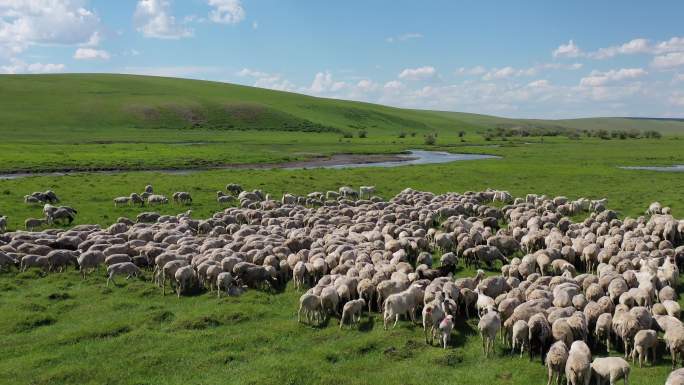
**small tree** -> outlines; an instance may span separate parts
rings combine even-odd
[[[406,133],[404,131],[400,131],[398,135],[399,138],[404,138],[406,137]]]
[[[364,129],[360,130],[359,129],[358,136],[360,138],[366,138],[367,136],[367,131]]]
[[[345,131],[342,135],[343,135],[343,138],[353,138],[353,137],[352,133],[348,132]]]
[[[430,134],[426,134],[424,138],[424,141],[426,145],[435,145],[436,143],[436,136],[432,133],[428,133]]]
[[[463,138],[465,135],[466,134],[465,131],[462,130],[458,132],[458,136],[459,138]]]

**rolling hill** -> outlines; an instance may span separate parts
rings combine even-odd
[[[95,130],[114,128],[160,128],[183,129],[260,130],[318,132],[352,132],[361,129],[391,134],[402,131],[419,132],[454,130],[478,131],[499,127],[522,127],[588,129],[624,129],[657,130],[663,133],[684,133],[684,121],[678,120],[617,118],[596,118],[561,120],[510,119],[493,116],[464,113],[403,109],[367,103],[329,99],[224,83],[173,78],[108,74],[60,74],[56,75],[0,75],[0,131],[15,130],[27,131],[72,128]]]

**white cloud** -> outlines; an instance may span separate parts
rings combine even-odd
[[[216,23],[227,24],[237,24],[245,19],[246,14],[240,0],[208,0],[209,5],[214,8],[209,13],[209,20]]]
[[[652,51],[652,48],[647,39],[638,38],[618,46],[613,46],[605,48],[601,48],[596,52],[588,54],[589,58],[600,59],[604,59],[611,58],[617,55],[648,53]]]
[[[503,68],[490,70],[488,73],[483,76],[483,80],[488,81],[498,79],[504,79],[516,75],[516,70],[512,67],[508,66]]]
[[[104,50],[99,50],[91,48],[78,48],[75,52],[73,58],[79,60],[89,60],[96,59],[107,60],[110,58],[110,54]]]
[[[401,42],[409,40],[418,39],[420,39],[424,37],[421,33],[407,33],[400,35],[396,36],[388,37],[385,39],[388,43]]]
[[[348,86],[345,82],[335,81],[332,75],[328,70],[324,72],[319,72],[315,75],[311,85],[307,90],[309,92],[315,94],[322,94],[328,92],[336,92]]]
[[[399,91],[406,88],[402,82],[395,80],[394,80],[386,82],[383,87],[385,90],[392,91]]]
[[[679,51],[680,52],[684,51],[684,37],[673,37],[666,41],[659,42],[653,49],[655,54],[659,54],[671,52],[675,52]]]
[[[684,94],[680,93],[673,93],[669,98],[669,104],[677,106],[684,107]]]
[[[582,55],[580,48],[575,44],[573,40],[569,40],[568,44],[562,44],[552,53],[553,57],[566,57],[573,58],[578,57]]]
[[[142,33],[145,37],[164,39],[178,39],[193,36],[193,30],[178,24],[174,16],[170,14],[170,2],[166,0],[139,0],[134,15],[134,20],[137,30]]]
[[[285,91],[295,91],[296,87],[294,84],[286,79],[283,79],[281,75],[277,74],[272,74],[247,68],[244,68],[236,73],[236,75],[242,77],[249,77],[254,78],[253,86],[263,88]]]
[[[436,69],[431,66],[424,66],[417,68],[408,68],[403,70],[398,76],[400,79],[413,80],[422,80],[434,77],[436,74]]]
[[[469,75],[478,76],[483,74],[487,72],[486,68],[480,65],[471,68],[461,67],[456,70],[457,74],[462,75]]]
[[[682,52],[673,52],[658,56],[654,57],[651,63],[652,67],[660,69],[669,69],[681,66],[684,66],[684,51]]]
[[[540,80],[538,80],[528,83],[527,86],[533,88],[541,88],[548,87],[550,86],[550,82],[548,80],[542,79]]]
[[[247,68],[242,69],[235,74],[241,77],[252,77],[257,78],[271,76],[267,73],[258,71]]]
[[[589,87],[600,87],[610,83],[618,82],[624,80],[638,78],[647,75],[647,71],[640,68],[624,68],[617,70],[612,70],[605,72],[593,71],[589,76],[581,78],[580,82],[580,86]]]
[[[10,74],[33,73],[31,74],[48,73],[52,73],[63,72],[65,68],[65,64],[41,63],[32,63],[28,64],[20,60],[12,59],[10,65],[0,66],[0,73]]]
[[[72,0],[1,0],[0,5],[0,55],[11,57],[22,52],[32,45],[47,44],[72,45],[85,43],[98,30],[100,23],[100,19],[95,13],[84,6],[85,1]]]

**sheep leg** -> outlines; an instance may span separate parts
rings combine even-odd
[[[398,314],[396,314],[395,317],[395,321],[392,328],[394,329],[396,326],[399,320],[400,315]]]
[[[547,385],[551,385],[551,384],[553,377],[553,371],[551,367],[549,367],[548,370],[547,375],[548,373],[548,378]]]

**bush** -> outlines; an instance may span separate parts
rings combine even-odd
[[[435,145],[436,143],[436,135],[435,135],[431,133],[430,134],[426,134],[424,138],[424,141],[426,145]]]
[[[458,132],[458,136],[459,138],[463,138],[465,135],[466,134],[464,130],[463,132],[462,130]]]
[[[657,139],[658,139],[662,138],[662,134],[660,132],[653,130],[648,130],[650,131],[645,131],[643,136],[646,138]]]
[[[343,134],[343,138],[353,138],[353,134],[349,132],[344,132]]]
[[[595,132],[595,136],[602,139],[607,140],[611,139],[610,138],[610,135],[608,131],[604,129],[600,129]]]
[[[417,134],[415,131],[413,132],[411,132],[411,137],[415,137]]]
[[[404,131],[400,131],[402,132],[399,132],[398,137],[400,138],[404,138],[406,137],[406,133]]]
[[[367,136],[367,131],[362,129],[363,130],[359,130],[358,135],[359,138],[366,138]]]

